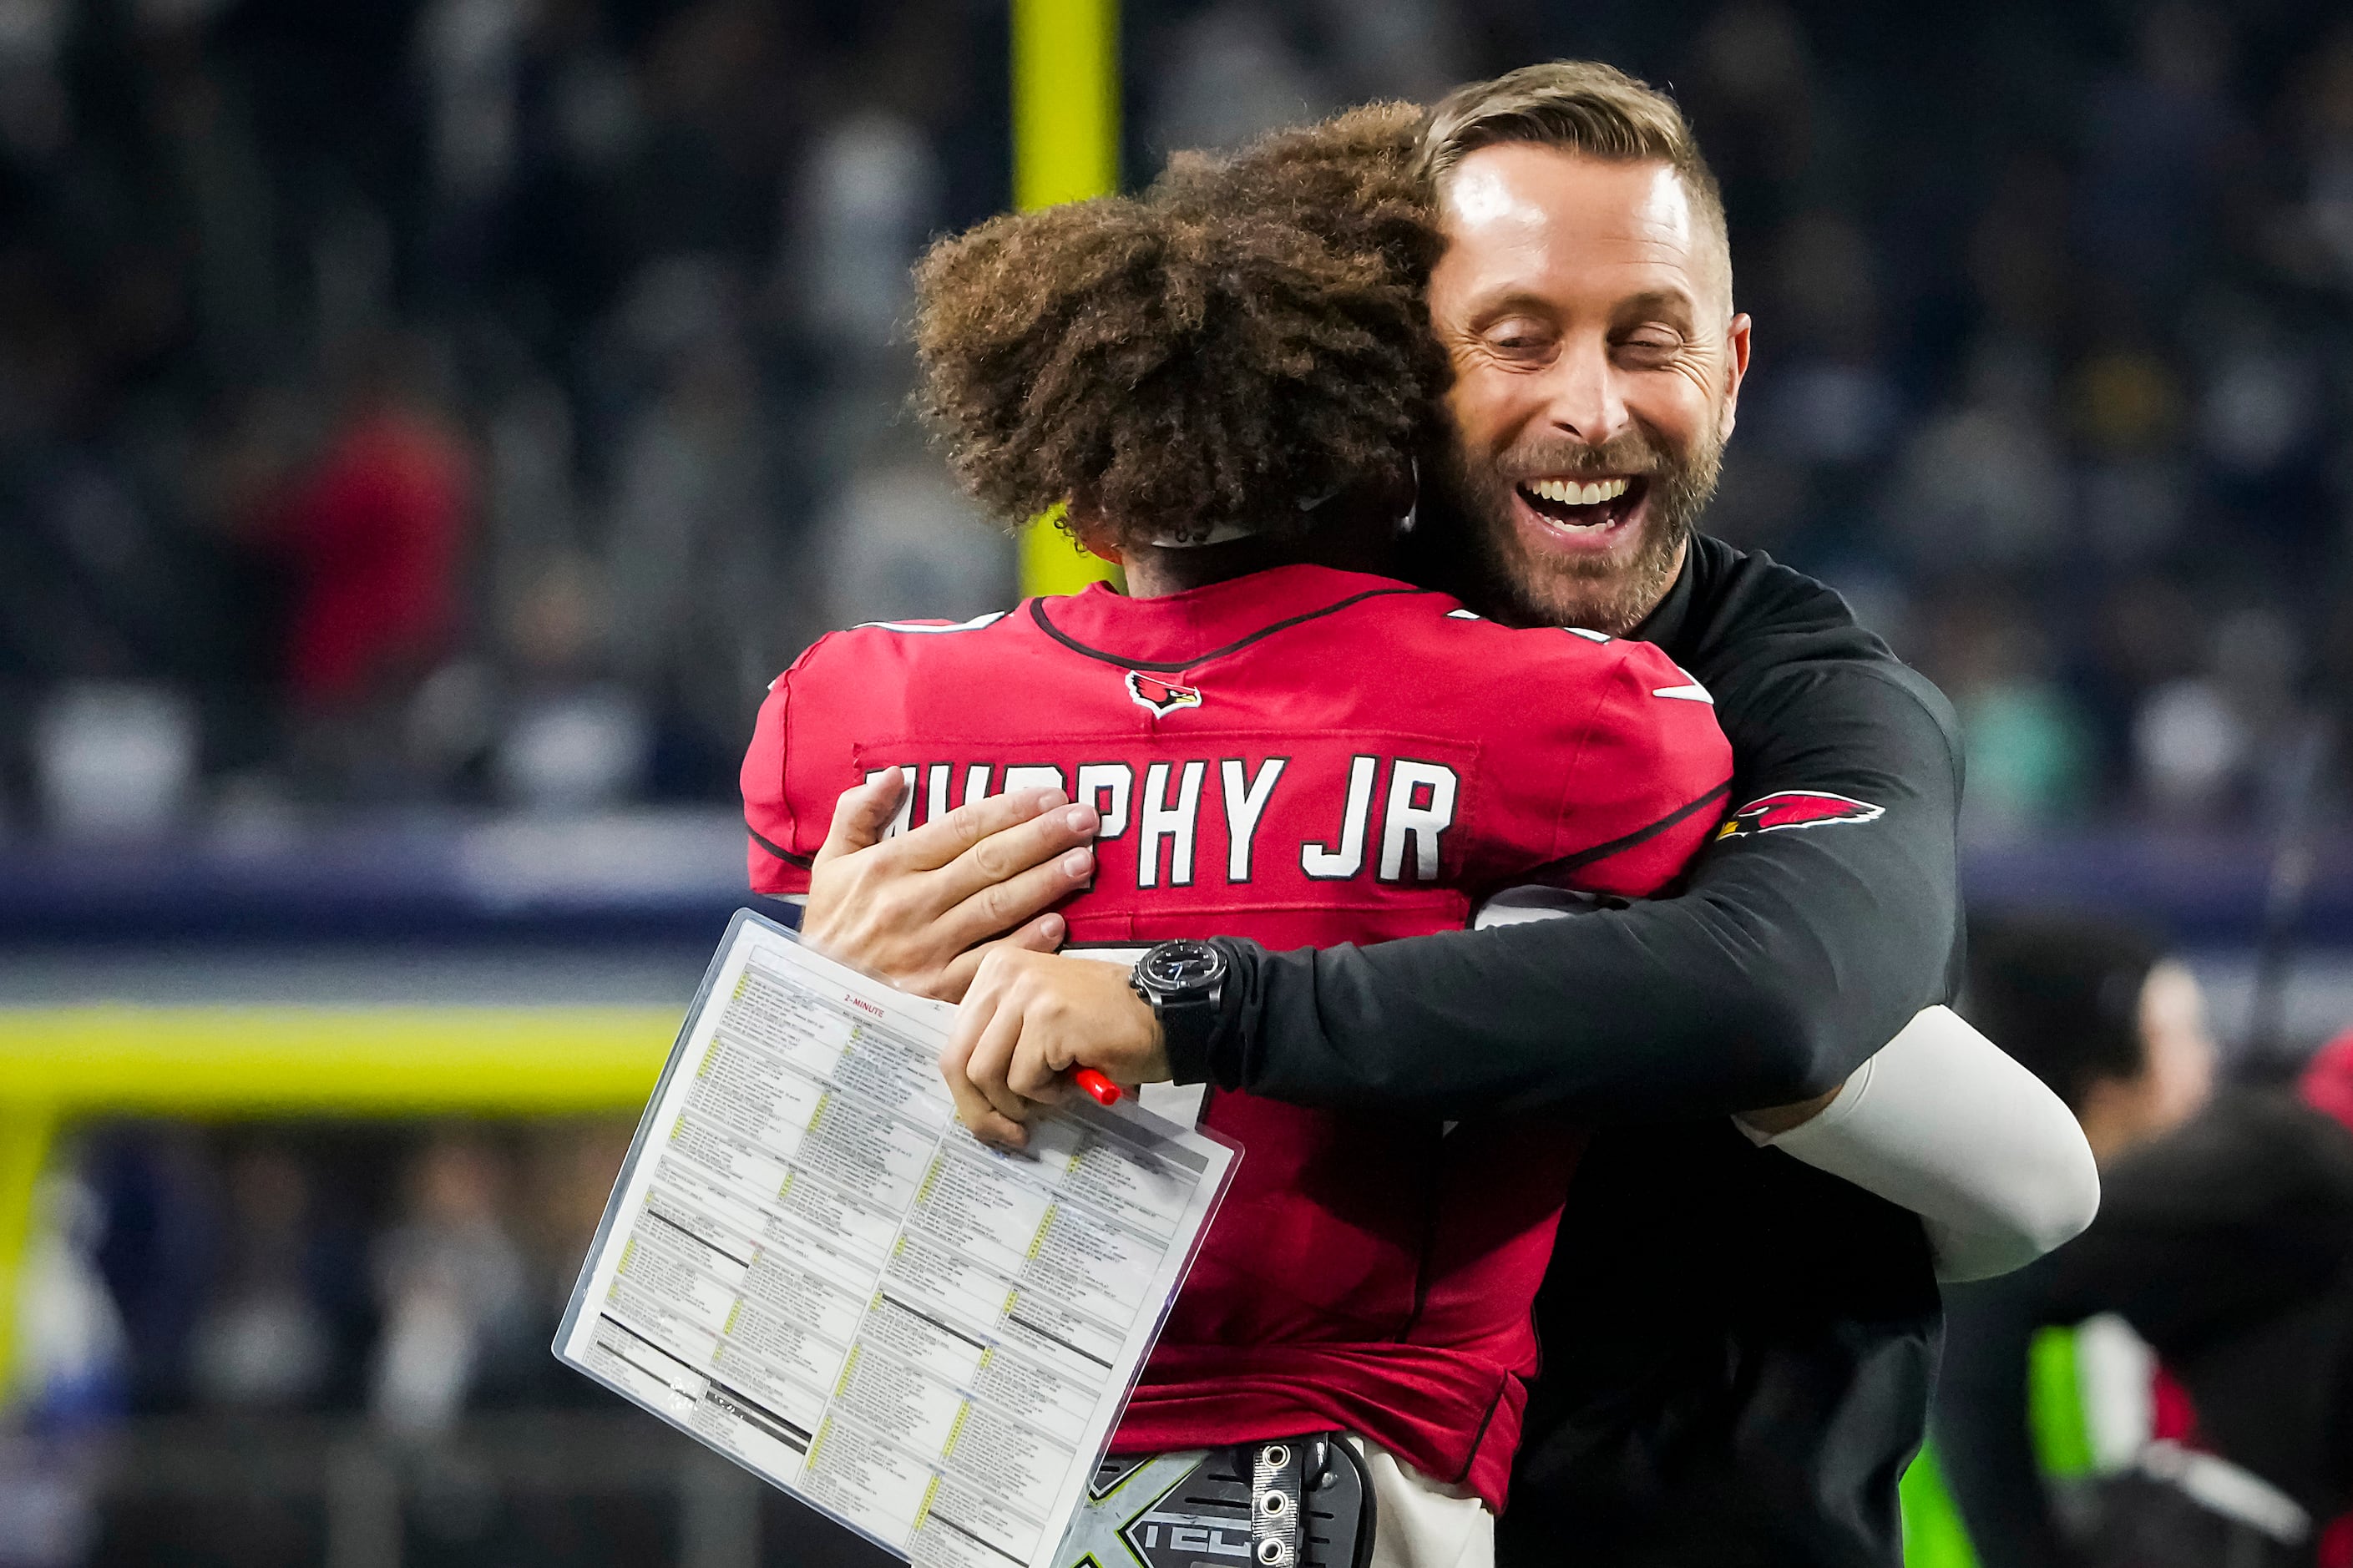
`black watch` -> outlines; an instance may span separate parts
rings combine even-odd
[[[1162,1027],[1170,1060],[1200,1060],[1220,1018],[1223,992],[1229,967],[1224,952],[1208,942],[1179,938],[1151,947],[1133,967],[1130,985],[1152,1008]]]

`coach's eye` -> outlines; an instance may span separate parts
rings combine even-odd
[[[1670,333],[1653,331],[1637,333],[1621,340],[1619,346],[1621,352],[1638,363],[1658,363],[1672,358],[1683,346],[1681,339]]]
[[[1551,344],[1552,333],[1543,323],[1527,318],[1514,318],[1492,326],[1485,335],[1491,346],[1507,354],[1523,355],[1545,352]]]

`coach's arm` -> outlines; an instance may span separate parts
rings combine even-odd
[[[1926,1006],[1949,997],[1958,932],[1955,827],[1961,777],[1950,707],[1927,681],[1896,662],[1840,659],[1783,666],[1721,718],[1736,749],[1737,803],[1788,791],[1858,802],[1852,812],[1781,826],[1740,821],[1704,852],[1682,895],[1556,921],[1353,947],[1278,953],[1228,939],[1235,971],[1222,1025],[1198,1058],[1172,1061],[1174,1075],[1300,1102],[1419,1110],[1448,1115],[1542,1103],[1613,1118],[1727,1112],[1805,1100],[1837,1086]]]

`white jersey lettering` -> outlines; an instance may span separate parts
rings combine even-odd
[[[1440,840],[1451,823],[1460,783],[1452,769],[1438,763],[1401,758],[1392,762],[1377,874],[1382,880],[1400,880],[1409,839],[1412,844],[1415,881],[1436,881],[1440,874]]]
[[[1228,881],[1233,885],[1250,881],[1254,834],[1288,759],[1270,756],[1261,763],[1255,778],[1245,784],[1243,761],[1225,758],[1220,764],[1221,795],[1229,834]]]
[[[1335,849],[1317,841],[1302,844],[1301,868],[1308,878],[1322,880],[1342,879],[1356,875],[1364,866],[1367,822],[1378,758],[1359,754],[1352,758],[1346,800]]]
[[[1008,767],[1005,771],[1002,793],[1009,795],[1018,791],[1032,789],[1053,789],[1067,792],[1069,787],[1060,768],[1049,765],[1019,765]]]
[[[1150,763],[1138,809],[1138,887],[1146,888],[1160,886],[1160,851],[1163,839],[1172,842],[1167,885],[1182,887],[1192,884],[1196,824],[1206,763],[1195,761],[1183,763],[1176,802],[1172,806],[1166,799],[1171,763]]]
[[[896,811],[882,837],[887,837],[905,833],[910,826],[916,792],[916,767],[912,764],[894,768],[887,767],[870,771],[865,776],[865,783],[870,784],[894,773],[902,777],[903,786]]]
[[[1134,773],[1129,763],[1082,763],[1077,770],[1077,787],[1074,797],[1076,804],[1095,806],[1102,822],[1097,836],[1098,841],[1118,838],[1127,827]]]

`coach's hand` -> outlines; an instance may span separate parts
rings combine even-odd
[[[982,1140],[1018,1149],[1027,1142],[1023,1123],[1040,1105],[1053,1104],[1070,1091],[1069,1075],[1080,1067],[1092,1068],[1124,1087],[1166,1080],[1170,1071],[1160,1025],[1147,1004],[1130,987],[1128,965],[999,946],[985,957],[962,1003],[939,1064],[963,1121]]]
[[[882,837],[906,785],[895,771],[839,796],[828,839],[813,859],[809,895],[800,929],[804,938],[824,952],[881,975],[902,989],[952,1002],[963,995],[987,953],[1001,949],[1051,952],[1066,935],[1061,916],[1045,910],[1085,884],[1094,871],[1092,843],[1102,823],[1092,807],[1072,805],[1059,789],[1028,790],[985,798],[894,838]]]

